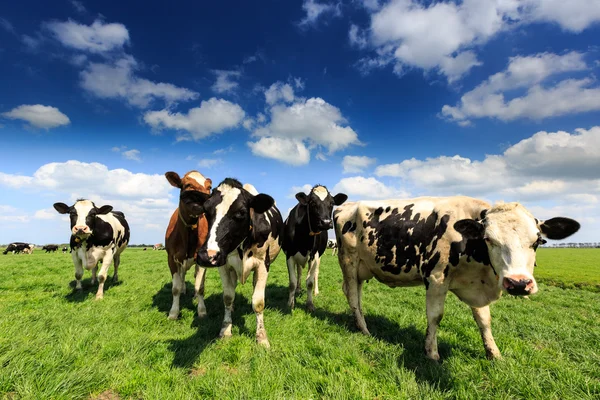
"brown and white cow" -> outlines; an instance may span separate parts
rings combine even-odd
[[[158,250],[163,247],[163,244],[162,243],[158,243],[154,245],[153,246],[152,250]]]
[[[443,315],[445,298],[449,290],[471,307],[474,318],[480,330],[487,356],[496,359],[501,356],[491,332],[490,304],[499,299],[503,291],[513,295],[527,295],[537,293],[538,287],[533,275],[537,247],[546,242],[541,238],[562,239],[576,232],[580,227],[579,223],[571,219],[560,217],[538,222],[520,203],[504,203],[493,206],[483,201],[472,198],[458,196],[443,198],[426,197],[404,200],[369,201],[346,203],[334,211],[335,230],[339,249],[338,255],[344,278],[343,289],[355,317],[358,328],[365,334],[369,334],[362,310],[362,287],[364,281],[373,278],[391,287],[425,285],[426,291],[427,328],[425,350],[428,358],[439,360],[436,332]]]
[[[224,318],[219,336],[228,337],[232,335],[232,313],[236,287],[238,280],[244,284],[252,271],[254,291],[252,298],[252,305],[257,320],[256,339],[259,344],[269,348],[269,343],[263,319],[263,313],[265,305],[264,296],[267,279],[270,266],[280,252],[283,226],[282,217],[271,196],[264,194],[259,194],[253,186],[248,184],[242,186],[240,182],[231,178],[227,178],[214,189],[211,196],[204,205],[209,231],[207,241],[198,252],[197,259],[200,264],[207,267],[218,267],[223,288],[223,297],[225,308]]]
[[[212,181],[196,171],[190,171],[182,178],[175,172],[167,172],[165,176],[171,185],[180,189],[179,205],[172,215],[165,235],[166,250],[168,254],[168,263],[172,277],[172,288],[173,300],[168,319],[177,319],[180,311],[180,295],[186,293],[185,275],[192,265],[196,264],[195,259],[196,252],[205,242],[207,235],[208,227],[204,212],[203,205],[210,194]],[[206,308],[204,302],[204,289],[205,269],[196,265],[195,282],[195,296],[198,302],[197,312],[199,317],[206,316]],[[162,244],[156,244],[154,248],[160,248]]]

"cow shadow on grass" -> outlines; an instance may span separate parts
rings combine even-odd
[[[438,351],[442,361],[438,363],[427,358],[424,351],[425,339],[425,333],[413,325],[401,326],[396,322],[382,315],[365,314],[365,319],[370,332],[373,338],[384,341],[390,344],[403,346],[403,350],[397,360],[398,366],[412,371],[415,375],[415,379],[420,383],[426,383],[442,390],[453,389],[453,379],[444,364],[444,360],[451,356],[451,347],[446,343],[438,338]],[[329,324],[340,326],[347,330],[356,334],[362,334],[356,326],[353,315],[349,311],[342,313],[335,313],[319,306],[317,297],[315,301],[315,311],[309,314]],[[267,286],[266,297],[266,307],[276,309],[283,313],[291,313],[287,303],[289,291],[287,287],[272,284]],[[296,302],[296,308],[304,309],[308,313],[304,303]],[[473,355],[478,358],[481,355]]]
[[[86,301],[89,297],[94,298],[98,290],[98,281],[94,284],[91,283],[91,278],[86,278],[81,281],[82,285],[82,289],[79,290],[75,289],[76,281],[74,280],[69,283],[69,285],[72,289],[72,292],[66,295],[65,299],[70,302],[81,302]],[[104,287],[104,296],[109,292],[112,287],[120,286],[122,283],[121,279],[115,283],[110,275],[105,282]]]
[[[187,309],[194,313],[194,318],[190,326],[196,329],[193,335],[183,339],[173,339],[167,341],[170,350],[174,355],[172,366],[177,368],[190,369],[207,346],[220,339],[218,338],[224,314],[224,308],[222,292],[212,294],[204,300],[208,315],[200,319],[197,315],[197,307],[193,299],[194,287],[188,282],[186,286],[187,294],[180,297],[180,310]],[[254,314],[250,300],[240,293],[236,293],[232,318],[234,336],[239,335],[251,337],[254,341],[255,332],[247,328],[245,324],[245,316]],[[153,305],[167,317],[172,303],[171,283],[166,283],[153,297]]]

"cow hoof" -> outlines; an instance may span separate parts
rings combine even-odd
[[[439,362],[440,358],[439,354],[437,353],[433,353],[431,354],[427,354],[427,358],[435,362]]]
[[[91,280],[90,283],[92,285],[94,285],[98,282],[95,280]]]
[[[97,294],[95,298],[95,300],[102,300],[103,298],[103,294]]]
[[[198,310],[197,314],[198,316],[198,318],[203,318],[207,316],[207,314],[206,310],[202,311]]]
[[[307,310],[312,313],[313,312],[315,311],[315,307],[313,303],[308,303],[307,306]]]
[[[295,300],[292,299],[288,301],[288,307],[291,307],[289,308],[294,309],[295,305]]]
[[[501,360],[502,358],[502,357],[499,351],[497,352],[486,352],[486,357],[490,360]]]
[[[177,320],[178,318],[178,313],[169,313],[168,318],[170,320]]]
[[[257,343],[267,349],[270,349],[270,345],[269,340],[265,337],[263,338],[257,338]]]

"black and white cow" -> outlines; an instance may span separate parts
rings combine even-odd
[[[52,245],[46,245],[42,247],[42,250],[45,250],[46,253],[52,252],[56,252],[58,249],[58,245],[54,245],[50,244]]]
[[[63,255],[65,253],[67,253],[68,249],[66,246],[62,248]]]
[[[3,253],[5,255],[12,251],[13,254],[17,254],[23,252],[27,249],[29,249],[31,245],[27,243],[21,242],[14,242],[9,244]]]
[[[263,319],[263,312],[265,304],[264,297],[266,283],[270,266],[280,251],[283,227],[283,221],[271,195],[259,194],[253,186],[247,184],[243,186],[235,179],[227,178],[214,189],[210,197],[204,204],[205,215],[208,222],[208,237],[197,253],[197,262],[204,267],[218,267],[222,282],[225,311],[220,337],[229,337],[232,333],[232,311],[238,279],[243,285],[253,270],[253,291],[252,304],[257,320],[256,339],[259,344],[270,347]]]
[[[327,248],[332,249],[332,256],[334,256],[337,252],[337,244],[335,240],[333,239],[328,239],[327,246]]]
[[[302,269],[308,262],[309,268],[306,281],[307,291],[307,307],[308,311],[314,311],[313,288],[315,297],[319,293],[318,282],[320,259],[327,247],[328,237],[327,231],[333,227],[332,217],[333,207],[343,204],[348,196],[342,193],[332,196],[326,187],[321,185],[315,185],[307,196],[303,191],[296,194],[298,202],[290,212],[285,224],[282,248],[286,256],[289,278],[289,297],[288,304],[292,309],[295,304],[295,295],[299,293]]]
[[[98,262],[102,260],[102,266],[98,275],[99,286],[95,299],[103,299],[104,285],[110,265],[114,262],[114,269],[113,282],[118,282],[118,269],[120,262],[120,256],[127,246],[130,236],[130,232],[128,224],[123,213],[118,211],[112,211],[113,207],[108,204],[98,208],[92,201],[81,199],[76,201],[72,207],[62,203],[55,203],[54,208],[61,214],[70,214],[71,235],[70,244],[72,257],[75,268],[76,289],[82,289],[81,282],[83,275],[83,268],[92,271],[92,284],[95,284]]]
[[[576,232],[580,227],[579,223],[571,219],[559,217],[544,221],[537,220],[520,203],[503,203],[493,206],[483,201],[467,197],[458,196],[445,198],[427,197],[404,200],[370,201],[346,203],[334,211],[335,229],[339,250],[338,255],[344,278],[343,289],[360,331],[369,335],[362,310],[362,286],[364,281],[373,278],[391,287],[425,284],[426,290],[427,329],[425,347],[427,357],[439,360],[436,333],[443,314],[446,295],[449,290],[470,307],[481,334],[488,358],[499,358],[500,354],[491,332],[490,304],[499,299],[503,292],[518,296],[534,294],[539,290],[533,275],[536,258],[536,248],[545,242],[544,237],[551,239],[563,239]]]

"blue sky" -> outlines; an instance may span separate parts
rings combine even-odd
[[[41,244],[68,241],[68,222],[51,208],[53,202],[85,197],[124,211],[132,226],[132,243],[161,243],[170,213],[176,206],[177,194],[162,175],[167,171],[199,170],[216,184],[228,175],[254,184],[259,191],[273,195],[284,215],[294,204],[293,194],[317,183],[348,194],[351,200],[464,194],[492,201],[521,201],[540,219],[561,215],[578,219],[584,227],[571,241],[600,241],[600,86],[597,81],[600,66],[600,0],[469,0],[460,1],[374,0],[334,1],[318,0],[243,2],[186,2],[176,5],[159,1],[21,1],[0,6],[0,192],[0,243],[27,241]]]

